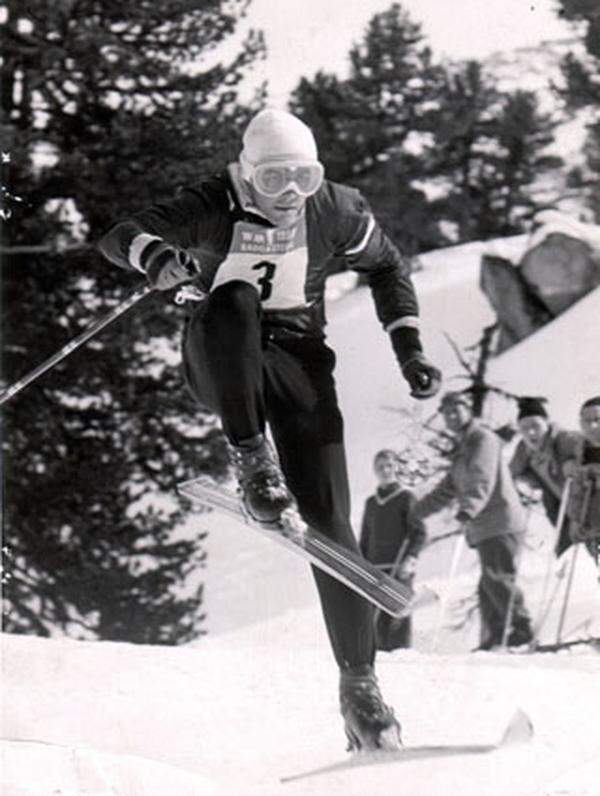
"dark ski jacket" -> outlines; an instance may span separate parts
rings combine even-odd
[[[411,556],[417,558],[426,541],[425,524],[413,514],[415,499],[411,492],[397,485],[392,490],[379,489],[367,499],[364,508],[359,545],[362,553],[370,562],[392,568],[399,553],[403,547],[402,561]]]
[[[519,441],[509,465],[512,477],[517,481],[522,480],[531,486],[542,490],[542,501],[547,517],[553,525],[557,523],[561,498],[566,479],[564,469],[566,463],[579,458],[583,437],[579,432],[564,430],[552,422],[540,450],[535,452],[529,449],[523,440]]]
[[[470,518],[465,527],[466,540],[474,548],[483,541],[498,536],[524,533],[526,529],[526,516],[502,451],[502,444],[497,434],[474,418],[464,432],[453,454],[449,470],[440,482],[417,502],[416,511],[418,516],[424,518],[457,501],[459,510]]]
[[[565,477],[563,469],[566,462],[577,457],[582,441],[582,436],[579,432],[564,430],[552,422],[540,450],[536,451],[530,450],[522,439],[518,443],[510,463],[510,471],[515,479],[522,479],[535,486],[551,493],[560,500],[565,481]]]
[[[307,260],[304,285],[304,301],[292,308],[263,310],[263,321],[309,335],[322,337],[325,323],[324,300],[326,277],[342,263],[364,275],[373,295],[378,318],[388,333],[399,327],[417,327],[418,306],[410,275],[410,263],[389,240],[374,219],[366,201],[356,189],[325,181],[317,193],[307,199],[305,207]],[[254,230],[264,237],[265,230],[277,229],[253,206],[234,164],[224,173],[193,187],[185,188],[171,201],[154,205],[114,224],[99,242],[99,249],[112,262],[124,268],[131,268],[131,243],[142,233],[155,236],[176,247],[187,251],[201,267],[201,274],[195,282],[202,291],[210,291],[221,266],[228,257],[238,224],[246,230]]]

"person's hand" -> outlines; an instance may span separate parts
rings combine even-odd
[[[533,504],[539,504],[542,500],[543,496],[542,489],[534,488],[527,489],[522,486],[520,486],[517,491],[521,504],[525,506],[529,506]]]
[[[428,361],[424,355],[419,353],[414,355],[403,364],[402,369],[403,374],[410,387],[410,394],[417,399],[425,399],[433,396],[440,390],[442,374],[440,370]]]
[[[398,573],[399,579],[406,579],[414,576],[416,571],[417,565],[417,558],[414,556],[408,556],[402,563],[399,568]]]
[[[165,243],[159,243],[149,256],[146,263],[146,274],[149,281],[156,290],[165,291],[191,279],[199,273],[197,267],[191,256],[186,252],[175,248]]]
[[[576,459],[571,459],[564,462],[562,469],[563,474],[565,478],[573,478],[577,474],[578,466]]]

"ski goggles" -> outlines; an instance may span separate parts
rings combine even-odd
[[[244,160],[242,164],[244,177],[249,180],[257,191],[264,196],[271,198],[278,196],[289,190],[293,190],[300,195],[306,197],[315,193],[321,185],[324,177],[324,168],[320,162],[311,162],[275,161],[253,165]]]

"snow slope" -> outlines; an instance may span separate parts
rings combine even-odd
[[[496,743],[516,705],[527,711],[536,732],[532,743],[490,755],[437,756],[280,784],[279,778],[302,773],[344,757],[342,728],[336,702],[336,677],[325,646],[315,628],[316,613],[309,610],[226,636],[178,649],[14,637],[4,638],[4,796],[165,796],[323,794],[346,796],[398,792],[406,796],[597,796],[600,747],[598,657],[589,655],[519,657],[482,654],[467,656],[429,655],[413,651],[386,655],[379,661],[380,682],[403,722],[405,743],[410,746]]]
[[[281,783],[280,778],[311,770],[344,757],[342,728],[337,706],[337,680],[306,564],[260,537],[213,517],[191,520],[211,527],[208,567],[205,573],[209,635],[184,649],[2,636],[3,678],[2,704],[3,796],[165,796],[305,794],[358,795],[396,792],[414,796],[600,796],[600,658],[584,646],[557,654],[513,655],[468,652],[477,638],[477,623],[469,620],[459,632],[444,628],[432,649],[439,609],[433,606],[415,615],[415,649],[382,654],[377,662],[384,692],[399,714],[408,746],[449,746],[438,755],[409,757],[403,762]],[[412,402],[374,315],[367,289],[346,294],[330,306],[329,337],[339,354],[338,385],[345,413],[355,518],[360,516],[363,499],[374,486],[370,460],[377,449],[418,435],[418,421],[434,411],[438,402]],[[489,373],[515,389],[530,389],[536,371],[540,391],[550,394],[557,413],[574,414],[583,393],[596,387],[583,346],[592,346],[598,315],[598,296],[593,293],[554,323],[497,360]],[[424,337],[428,352],[446,371],[446,387],[457,385],[460,369],[444,331],[461,346],[477,342],[482,326],[492,321],[491,310],[477,286],[482,243],[425,256],[423,271],[414,276],[422,306]],[[553,537],[538,511],[533,512],[521,569],[528,605],[536,617]],[[591,560],[580,553],[565,631],[572,636],[598,630],[599,592]],[[533,742],[489,755],[454,754],[453,745],[495,743],[516,706],[526,711],[536,728]],[[421,570],[445,595],[449,546],[438,545],[422,558]],[[467,553],[449,602],[452,609],[471,594],[478,574],[473,557]],[[553,641],[558,621],[559,599],[544,629],[543,640]],[[501,242],[519,256],[523,238]]]

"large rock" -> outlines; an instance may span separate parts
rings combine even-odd
[[[539,243],[528,250],[522,259],[519,268],[523,281],[528,285],[530,290],[553,317],[557,316],[600,284],[600,252],[594,251],[588,243],[560,232],[552,232]]]
[[[506,259],[494,255],[484,254],[481,262],[480,285],[495,311],[499,325],[499,336],[495,347],[496,353],[500,353],[526,337],[546,323],[552,317],[523,280],[519,269]]]
[[[600,285],[600,226],[581,222],[557,211],[544,211],[536,215],[536,225],[527,242],[527,248],[517,265],[490,252],[482,256],[480,284],[483,291],[496,311],[500,329],[497,352],[501,352],[528,336],[549,321],[557,317],[591,291]]]

